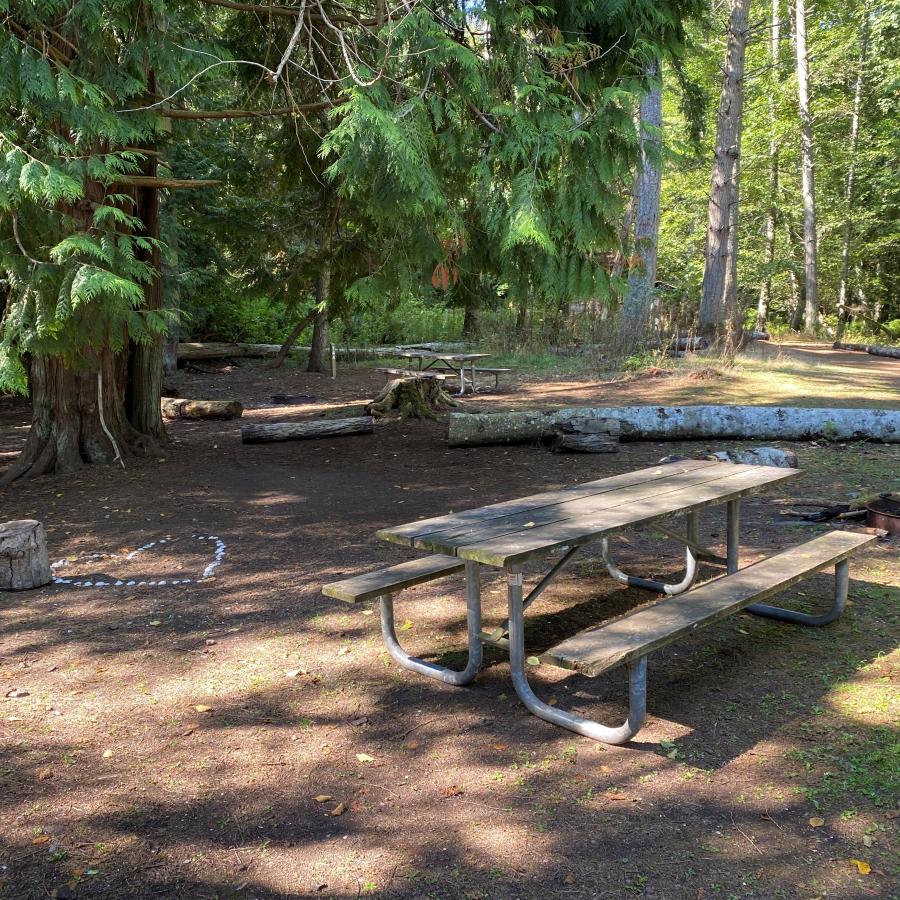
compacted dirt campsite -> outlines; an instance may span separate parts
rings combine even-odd
[[[635,741],[614,749],[577,736],[529,715],[513,693],[502,653],[489,650],[484,672],[471,688],[455,689],[400,669],[386,656],[374,603],[348,606],[320,595],[320,584],[415,556],[374,538],[378,528],[652,465],[668,454],[696,455],[719,445],[626,443],[616,455],[556,455],[528,446],[448,450],[445,421],[379,421],[375,435],[244,447],[238,422],[173,422],[166,456],[25,483],[0,492],[3,519],[33,517],[45,522],[55,571],[74,583],[0,596],[0,897],[16,898],[500,898],[565,897],[676,900],[897,897],[897,673],[898,538],[878,541],[853,562],[849,613],[827,629],[802,629],[741,614],[712,626],[650,658],[649,722]],[[625,403],[748,402],[827,406],[897,406],[900,370],[896,362],[812,347],[761,351],[731,369],[699,365],[605,381],[519,372],[505,391],[467,401],[466,409]],[[900,445],[821,443],[781,444],[797,452],[804,474],[743,504],[746,561],[829,529],[783,516],[778,497],[827,497],[839,500],[900,487]],[[337,379],[247,362],[179,373],[172,381],[183,396],[240,399],[246,421],[301,419],[334,404],[373,396],[384,380],[373,368],[340,369]],[[647,601],[648,594],[618,586],[589,555],[550,588],[526,620],[535,653],[588,625]],[[465,644],[460,578],[411,589],[397,600],[398,630],[409,650],[455,665]],[[542,697],[611,723],[624,717],[624,672],[590,680],[540,666],[532,680]],[[651,560],[652,577],[676,575],[683,561],[677,546],[645,530],[616,541],[623,568]],[[24,438],[30,411],[23,401],[0,401],[0,462],[9,462]],[[831,573],[808,579],[784,597],[786,605],[810,610],[831,600]],[[503,579],[488,576],[484,586],[489,630],[503,621],[506,600]],[[703,515],[701,538],[722,552],[725,516],[721,509]],[[310,403],[275,407],[269,399],[276,392],[309,395]]]

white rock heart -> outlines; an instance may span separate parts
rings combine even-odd
[[[215,546],[214,555],[201,574],[193,578],[186,578],[155,580],[140,580],[139,577],[133,579],[109,581],[72,578],[67,578],[54,574],[53,583],[62,586],[97,588],[110,587],[172,586],[194,583],[211,577],[224,558],[226,550],[226,544],[220,537],[212,535],[199,535],[193,534],[190,540],[214,542]],[[112,559],[132,560],[137,556],[155,547],[175,542],[178,538],[168,537],[149,542],[124,556],[100,554],[82,554],[81,558]],[[69,565],[69,560],[63,559],[51,564],[51,569],[54,573],[59,572]]]

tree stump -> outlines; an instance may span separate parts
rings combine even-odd
[[[556,423],[544,436],[550,445],[550,449],[554,452],[606,453],[618,452],[619,446],[620,423],[617,419],[605,417],[573,417],[575,418]]]
[[[438,413],[459,405],[442,388],[440,379],[425,375],[421,376],[395,378],[388,382],[379,394],[367,407],[369,414],[380,417],[396,412],[401,419],[412,418],[436,419]]]
[[[17,591],[40,587],[49,583],[52,577],[43,525],[35,520],[18,520],[0,524],[0,591]]]

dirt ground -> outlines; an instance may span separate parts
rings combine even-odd
[[[804,629],[744,615],[730,618],[650,657],[648,722],[636,741],[613,749],[582,738],[530,716],[515,698],[501,652],[487,652],[485,671],[470,688],[455,689],[401,670],[386,657],[373,604],[348,606],[321,596],[320,584],[416,555],[374,539],[377,528],[647,466],[669,453],[693,455],[707,448],[694,444],[627,444],[615,455],[557,456],[533,447],[446,449],[444,422],[380,422],[373,436],[243,447],[238,422],[172,423],[166,456],[12,486],[0,494],[0,520],[33,517],[45,521],[56,573],[72,583],[0,597],[0,898],[346,898],[650,898],[675,900],[899,897],[895,845],[898,810],[897,608],[900,567],[899,539],[878,541],[852,565],[851,604],[845,617],[825,629]],[[794,360],[794,375],[786,375],[784,357],[763,356],[735,373],[652,375],[605,383],[521,377],[511,390],[468,402],[472,409],[541,403],[710,402],[765,382],[775,403],[816,389],[847,404],[874,405],[900,397],[900,365],[853,354]],[[796,444],[804,475],[742,504],[744,561],[751,561],[827,529],[786,520],[771,500],[780,496],[848,496],[900,488],[900,445]],[[372,396],[384,378],[370,369],[342,370],[337,381],[289,368],[278,374],[250,362],[175,377],[182,396],[241,399],[249,421],[300,419],[328,404]],[[586,626],[646,601],[647,594],[617,586],[589,556],[545,593],[528,619],[527,645],[536,653]],[[411,651],[458,666],[465,641],[459,578],[406,591],[396,602],[400,636]],[[624,718],[625,680],[617,671],[593,681],[541,666],[532,680],[539,695],[612,724]],[[616,541],[623,567],[671,578],[681,568],[678,547],[642,531]],[[0,400],[0,464],[11,459],[23,440],[29,412],[23,403]],[[830,599],[832,576],[821,574],[787,593],[784,605],[813,609]],[[485,577],[486,628],[502,623],[505,594],[499,577]],[[702,539],[715,548],[724,544],[724,515],[715,509],[702,516]],[[315,403],[272,407],[273,392],[311,395]]]

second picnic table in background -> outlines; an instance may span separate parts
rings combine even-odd
[[[399,357],[410,359],[417,359],[419,363],[419,369],[423,371],[433,368],[439,363],[443,363],[442,368],[453,371],[460,378],[460,395],[465,394],[466,374],[466,364],[469,364],[472,393],[476,392],[476,360],[490,357],[490,353],[445,353],[438,351],[416,350],[398,352]],[[424,360],[430,360],[429,365],[424,365]]]

